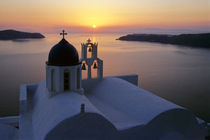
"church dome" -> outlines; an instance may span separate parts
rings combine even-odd
[[[73,66],[79,64],[79,58],[78,53],[74,46],[69,43],[69,42],[64,39],[63,38],[60,42],[53,47],[51,49],[49,53],[47,65],[58,66]]]

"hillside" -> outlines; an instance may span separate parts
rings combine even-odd
[[[200,34],[190,34],[172,35],[168,35],[150,34],[129,34],[125,36],[123,36],[116,40],[133,41],[141,41],[154,42],[168,44],[173,44],[187,46],[195,47],[206,48],[210,48],[210,33],[204,33]]]
[[[38,33],[34,33],[24,32],[13,30],[4,30],[0,31],[0,40],[7,40],[22,39],[28,39],[37,38],[35,39],[45,38],[42,34]]]

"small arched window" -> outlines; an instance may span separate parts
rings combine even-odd
[[[81,76],[81,72],[80,68],[77,68],[77,89],[80,89],[80,82]]]
[[[55,72],[54,71],[56,70],[52,69],[51,70],[51,91],[55,91],[55,81],[54,74]]]
[[[70,90],[70,74],[69,70],[65,70],[64,73],[64,91],[66,91]]]

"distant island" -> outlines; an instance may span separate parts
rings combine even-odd
[[[210,48],[210,33],[204,33],[200,34],[189,34],[173,35],[169,35],[149,34],[129,34],[125,36],[123,36],[117,39],[117,40],[132,41],[143,41],[152,42],[168,44],[182,45],[187,46],[195,47],[206,48]]]
[[[37,39],[44,38],[46,37],[39,33],[34,33],[24,32],[13,30],[3,30],[1,31],[0,32],[0,40],[8,40],[23,39]]]

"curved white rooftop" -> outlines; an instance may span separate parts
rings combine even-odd
[[[85,95],[96,108],[105,115],[105,117],[115,125],[119,129],[124,129],[135,126],[140,125],[145,125],[155,117],[160,114],[166,111],[174,109],[185,109],[151,93],[132,84],[124,80],[117,78],[110,77],[99,80],[93,79],[92,82],[88,81],[84,81],[84,87],[86,87],[85,82],[89,83],[88,84]]]
[[[42,81],[39,85],[34,96],[33,100],[33,104],[32,121],[33,133],[37,135],[33,136],[36,138],[34,139],[39,139],[43,138],[46,134],[47,133],[59,123],[63,120],[74,116],[80,113],[80,110],[81,104],[85,104],[87,113],[88,112],[100,113],[97,110],[85,96],[78,93],[72,92],[71,93],[67,92],[60,94],[56,95],[56,97],[48,97],[48,94],[45,92],[48,92],[45,87],[45,81]]]
[[[113,130],[112,136],[119,136],[128,137],[132,136],[138,138],[144,137],[143,135],[147,135],[146,137],[150,137],[150,130],[154,129],[153,136],[158,137],[163,137],[155,128],[162,124],[169,125],[174,132],[167,132],[166,134],[172,133],[183,136],[189,132],[180,132],[176,131],[178,125],[182,130],[182,125],[190,132],[199,131],[198,123],[194,115],[187,110],[153,94],[132,84],[137,82],[138,76],[136,75],[126,75],[119,78],[115,77],[108,77],[101,79],[91,79],[82,81],[82,85],[84,89],[84,93],[68,92],[60,93],[49,98],[48,90],[46,89],[45,80],[38,84],[23,86],[20,98],[20,106],[22,111],[20,117],[20,136],[24,139],[32,138],[35,140],[41,140],[48,136],[48,138],[53,137],[53,135],[64,131],[71,131],[67,136],[65,132],[64,137],[69,136],[76,136],[81,131],[87,132],[86,135],[93,134],[91,131],[97,132],[97,125],[93,126],[89,123],[80,125],[81,120],[79,118],[83,116],[84,119],[100,126],[100,122],[104,124],[104,130]],[[84,115],[80,114],[81,104],[85,104],[85,113],[92,113],[92,115]],[[96,119],[95,123],[93,118],[100,118],[101,115],[105,119]],[[190,125],[184,125],[189,119]],[[166,131],[164,127],[157,130]],[[66,125],[66,123],[71,123],[73,126]],[[171,123],[171,119],[178,123]],[[76,128],[78,122],[78,127],[82,127],[83,129]],[[193,133],[191,137],[197,137]],[[75,128],[74,133],[71,130]],[[137,132],[139,134],[131,134]],[[104,135],[108,136],[105,132]],[[23,108],[27,106],[25,110]],[[191,131],[191,127],[194,129]],[[59,129],[64,129],[60,131]]]

